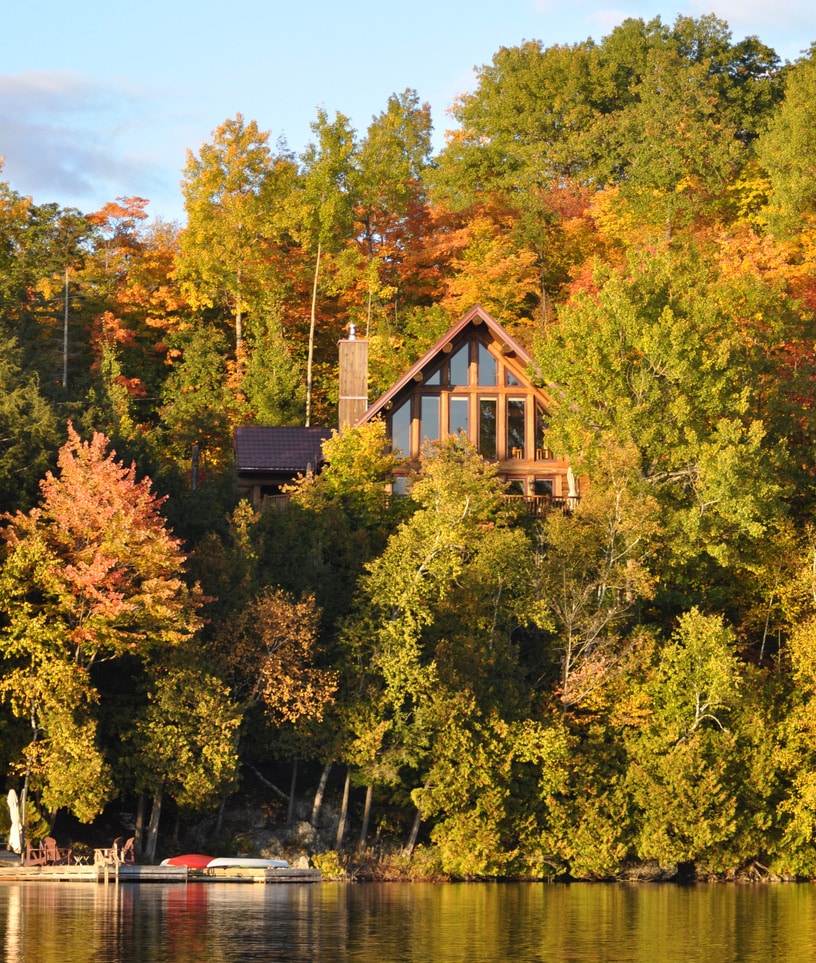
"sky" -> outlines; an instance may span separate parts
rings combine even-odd
[[[37,203],[55,203],[90,213],[121,196],[147,197],[149,216],[183,223],[184,211],[180,185],[188,150],[196,154],[218,126],[239,113],[270,134],[270,147],[281,139],[297,154],[307,145],[318,109],[345,114],[360,135],[386,107],[389,96],[410,88],[431,105],[436,150],[453,122],[447,113],[456,96],[475,89],[475,69],[490,62],[498,49],[537,39],[546,46],[601,39],[627,17],[660,18],[669,25],[681,14],[696,17],[712,13],[728,23],[734,43],[753,34],[776,51],[783,61],[793,61],[816,40],[816,5],[810,0],[678,0],[673,3],[625,0],[613,4],[583,0],[417,0],[408,4],[369,0],[98,0],[10,0],[4,6],[0,56],[0,180]]]

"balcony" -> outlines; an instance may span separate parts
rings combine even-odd
[[[561,496],[548,494],[540,495],[507,494],[503,496],[506,501],[513,503],[523,502],[529,515],[533,517],[543,517],[555,508],[567,514],[573,513],[580,500],[580,496]]]

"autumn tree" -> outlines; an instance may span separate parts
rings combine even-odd
[[[181,255],[179,273],[186,293],[195,307],[205,309],[229,310],[232,318],[236,356],[240,358],[244,349],[244,322],[248,306],[255,304],[260,290],[272,278],[267,269],[267,247],[275,235],[273,224],[273,194],[277,180],[283,178],[288,184],[295,172],[292,159],[284,149],[275,156],[268,145],[268,132],[261,131],[255,121],[246,122],[240,113],[214,130],[212,143],[203,145],[197,156],[189,152],[182,186],[189,223],[181,236]]]
[[[188,639],[198,629],[199,594],[184,581],[185,556],[180,544],[167,529],[159,512],[161,500],[152,493],[149,479],[137,480],[135,467],[124,468],[107,449],[107,439],[99,433],[85,443],[69,424],[67,443],[60,450],[57,474],[48,473],[42,483],[41,503],[27,514],[6,516],[4,561],[0,578],[3,652],[7,665],[2,687],[15,712],[32,721],[33,741],[27,752],[31,764],[50,758],[55,765],[42,765],[37,775],[47,805],[66,805],[86,818],[105,801],[111,784],[109,770],[95,747],[95,719],[92,708],[99,699],[91,672],[97,664],[129,655],[148,662],[162,649]],[[59,780],[67,773],[56,761],[55,747],[74,744],[75,754],[93,756],[97,778],[77,796]],[[66,715],[59,706],[71,706],[74,715]]]
[[[362,255],[362,274],[347,295],[353,315],[368,336],[372,331],[375,314],[391,316],[390,305],[409,305],[418,294],[411,263],[418,245],[426,243],[430,225],[427,191],[427,174],[431,165],[431,116],[429,104],[420,104],[417,92],[409,89],[389,97],[386,109],[374,117],[359,145],[355,160],[355,180],[357,240],[354,250]]]
[[[322,668],[317,664],[319,615],[314,598],[307,596],[296,601],[281,590],[270,587],[261,591],[242,611],[231,618],[227,630],[229,637],[229,658],[234,691],[249,703],[261,703],[266,713],[280,725],[285,722],[294,723],[303,718],[321,719],[336,690],[336,674],[330,669]]]
[[[95,242],[78,277],[89,310],[93,313],[92,344],[94,355],[94,371],[98,373],[104,367],[103,356],[107,348],[115,352],[121,367],[117,381],[132,397],[138,399],[147,416],[153,411],[149,403],[160,389],[170,347],[170,338],[185,322],[190,309],[180,290],[176,272],[179,250],[179,227],[159,220],[148,222],[147,199],[136,197],[122,197],[87,216],[95,231]]]
[[[295,235],[311,254],[313,262],[311,301],[307,360],[305,425],[310,426],[312,410],[313,374],[318,295],[321,276],[321,263],[325,254],[337,249],[351,233],[354,207],[353,182],[353,159],[357,147],[355,133],[344,115],[338,112],[333,121],[322,107],[311,126],[316,140],[307,146],[301,157],[301,170],[298,193],[294,196],[290,211]]]

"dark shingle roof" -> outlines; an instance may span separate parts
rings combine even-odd
[[[282,427],[242,426],[234,430],[234,446],[238,472],[306,472],[308,465],[315,469],[323,461],[322,443],[333,434],[331,429],[320,427]]]

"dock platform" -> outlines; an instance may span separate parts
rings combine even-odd
[[[314,883],[321,879],[320,869],[271,868],[242,868],[228,867],[208,869],[189,869],[184,866],[137,865],[133,864],[105,867],[97,865],[26,866],[3,859],[0,863],[0,882],[23,881],[50,882],[141,883],[189,883],[224,882],[273,884],[284,883]]]

